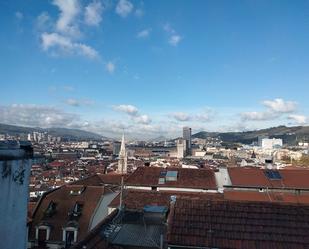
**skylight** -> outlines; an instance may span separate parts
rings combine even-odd
[[[177,181],[178,171],[167,171],[166,176],[166,181]]]
[[[282,179],[282,177],[279,171],[273,170],[267,170],[266,169],[265,174],[268,178],[268,179],[273,180],[278,180]]]

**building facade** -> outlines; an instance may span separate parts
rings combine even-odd
[[[27,211],[28,195],[29,179],[33,156],[33,151],[30,143],[23,143],[15,141],[0,141],[0,171],[1,169],[0,186],[1,191],[0,194],[0,233],[2,238],[0,241],[0,248],[12,249],[19,248],[26,248],[27,244]]]

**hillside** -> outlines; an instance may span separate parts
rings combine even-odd
[[[58,136],[62,137],[63,140],[68,140],[72,141],[79,140],[100,140],[105,137],[98,134],[82,130],[77,129],[61,128],[46,128],[46,129],[38,127],[27,127],[11,125],[4,124],[0,124],[0,134],[18,135],[23,134],[27,134],[35,131],[40,132],[49,132],[47,133],[51,135],[57,137]]]
[[[264,129],[252,131],[240,132],[228,132],[224,133],[214,132],[206,132],[204,131],[194,134],[193,137],[194,138],[220,137],[224,142],[230,142],[235,143],[237,142],[245,144],[250,144],[253,142],[257,142],[259,136],[268,136],[271,138],[282,138],[285,144],[293,145],[300,141],[309,140],[309,126],[297,126],[293,127],[280,126]]]

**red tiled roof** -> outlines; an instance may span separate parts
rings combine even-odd
[[[225,190],[224,193],[224,199],[228,200],[241,201],[260,201],[269,202],[290,203],[298,203],[309,204],[309,193],[303,193],[297,194],[285,192],[268,192],[246,191],[233,191]]]
[[[223,199],[223,194],[217,193],[201,193],[173,191],[151,191],[143,190],[129,189],[125,189],[123,196],[123,202],[126,209],[133,210],[143,210],[144,206],[148,205],[157,206],[165,206],[169,207],[171,199],[171,196],[175,196],[177,198],[181,196],[185,196],[194,199]],[[119,205],[120,194],[108,205],[111,207],[117,208]]]
[[[42,223],[46,223],[52,227],[50,238],[51,241],[62,241],[62,229],[70,220],[68,214],[73,208],[77,201],[83,205],[82,209],[82,213],[77,220],[79,228],[78,233],[78,241],[84,237],[87,234],[91,218],[102,196],[106,191],[103,187],[91,186],[87,186],[84,190],[80,195],[73,195],[69,192],[73,191],[83,190],[84,186],[80,185],[65,185],[60,188],[44,194],[36,208],[33,215],[32,219],[33,219],[31,228],[29,238],[33,240],[35,239],[35,226],[36,226]],[[55,214],[50,217],[46,217],[44,214],[51,201],[56,203],[56,210]]]
[[[186,188],[209,189],[217,189],[216,183],[215,176],[213,171],[208,169],[197,169],[175,168],[168,168],[166,169],[158,167],[139,167],[126,179],[125,184],[128,186],[152,186],[163,187]],[[177,181],[167,181],[163,184],[159,184],[160,173],[166,171],[177,171],[178,173]]]
[[[169,245],[173,245],[216,248],[225,249],[254,249],[277,248],[302,249],[309,248],[309,206],[272,203],[266,202],[244,202],[213,200],[193,200],[186,198],[179,198],[171,210],[169,217],[167,239]]]
[[[79,180],[70,184],[75,185],[77,184],[79,185],[92,186],[112,185],[120,185],[121,183],[121,174],[107,173],[109,174],[95,174],[86,178]],[[125,174],[125,178],[127,177]]]
[[[250,187],[257,187],[280,188],[309,188],[309,170],[298,170],[300,169],[295,170],[291,169],[287,170],[278,170],[282,178],[282,179],[278,180],[270,179],[265,175],[265,170],[257,168],[250,168],[232,167],[227,169],[233,186],[237,186]]]
[[[48,166],[53,167],[61,167],[65,166],[65,163],[64,162],[54,161],[48,164],[50,165]]]

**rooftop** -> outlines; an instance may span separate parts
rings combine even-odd
[[[50,236],[50,240],[55,241],[62,241],[62,228],[68,226],[66,225],[73,221],[79,226],[78,240],[82,239],[88,232],[88,228],[90,224],[91,218],[103,194],[109,192],[104,187],[96,186],[72,185],[64,185],[64,186],[44,194],[37,205],[32,217],[32,222],[29,239],[35,239],[35,227],[39,225],[44,224],[53,228]]]
[[[213,171],[208,169],[199,169],[177,168],[172,168],[150,167],[139,167],[126,179],[125,184],[128,186],[137,186],[160,187],[185,188],[202,189],[217,189],[216,183],[215,176]]]
[[[267,170],[256,168],[230,167],[232,168],[228,168],[229,175],[233,186],[252,187],[282,188],[309,189],[309,170],[305,169],[299,170],[301,169],[294,169],[284,170],[286,169],[278,170]]]
[[[169,245],[174,245],[231,249],[237,249],[248,248],[252,249],[259,248],[274,248],[278,249],[283,248],[297,249],[308,248],[309,244],[309,206],[294,204],[284,204],[264,202],[243,202],[227,200],[193,200],[189,198],[178,198],[174,206],[172,206],[169,218],[167,238]]]

